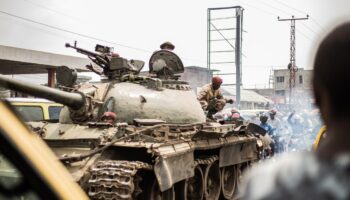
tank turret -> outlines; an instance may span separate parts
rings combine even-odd
[[[161,50],[154,53],[150,60],[150,76],[140,76],[139,72],[143,66],[144,62],[133,60],[128,60],[117,55],[111,52],[111,48],[97,45],[95,50],[97,53],[93,52],[77,47],[75,42],[74,46],[66,43],[66,47],[74,48],[80,53],[86,55],[92,60],[92,64],[88,65],[87,68],[99,73],[102,77],[102,81],[97,83],[92,83],[74,84],[76,73],[69,75],[70,71],[67,67],[62,67],[57,70],[57,81],[67,91],[63,91],[43,86],[28,83],[0,76],[0,86],[34,96],[43,98],[63,104],[67,106],[61,113],[60,118],[60,123],[98,122],[104,112],[113,112],[117,114],[117,122],[121,122],[134,123],[135,119],[148,119],[161,120],[167,123],[200,123],[205,122],[206,118],[194,93],[187,82],[178,80],[179,76],[178,74],[183,72],[184,68],[180,58],[171,51]]]

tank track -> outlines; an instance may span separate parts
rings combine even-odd
[[[132,161],[108,160],[106,161],[99,161],[91,167],[90,171],[91,175],[88,182],[89,186],[88,194],[91,199],[100,200],[100,199],[109,200],[125,200],[136,199],[137,197],[142,191],[139,185],[142,179],[141,177],[137,175],[137,171],[141,169],[152,170],[152,165],[143,162],[137,161]]]
[[[218,160],[219,160],[219,157],[215,155],[205,158],[199,158],[195,160],[195,165],[209,165],[213,163]]]

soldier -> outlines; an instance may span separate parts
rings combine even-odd
[[[201,91],[198,93],[197,98],[199,101],[204,111],[208,111],[208,115],[207,116],[212,119],[212,115],[222,110],[226,104],[227,103],[233,104],[231,103],[235,102],[231,99],[225,99],[219,89],[223,81],[220,77],[217,76],[212,78],[212,83],[206,85],[202,87]]]
[[[164,43],[160,45],[160,49],[163,50],[173,51],[175,48],[175,47],[172,43],[167,41],[168,42],[164,42]]]
[[[109,123],[109,124],[113,125],[115,122],[117,118],[117,115],[113,112],[107,111],[109,112],[106,112],[102,115],[101,120],[103,122]]]

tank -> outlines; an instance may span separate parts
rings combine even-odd
[[[188,83],[180,80],[180,75],[184,70],[181,60],[175,53],[165,50],[156,51],[151,57],[149,63],[149,76],[140,76],[144,62],[136,60],[128,60],[113,53],[109,47],[97,45],[94,53],[80,48],[75,45],[66,44],[66,46],[86,55],[93,61],[87,68],[102,76],[101,83],[76,83],[77,76],[75,70],[62,66],[57,71],[57,80],[62,90],[32,84],[0,76],[0,86],[34,96],[48,99],[66,105],[61,112],[59,122],[28,122],[28,126],[46,142],[80,185],[92,199],[232,199],[239,190],[239,183],[242,171],[258,160],[261,143],[256,134],[264,134],[264,130],[245,121],[233,121],[227,125],[207,120],[205,114]],[[113,122],[103,120],[106,113],[114,113]]]

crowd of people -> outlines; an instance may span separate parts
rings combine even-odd
[[[236,108],[232,108],[230,113],[217,112],[213,117],[218,121],[231,121],[237,119],[246,120],[252,123],[259,125],[268,133],[262,138],[265,143],[268,143],[265,146],[270,155],[277,153],[305,150],[310,150],[319,130],[322,126],[322,120],[321,120],[317,109],[312,110],[308,109],[299,109],[296,111],[292,109],[280,111],[275,108],[265,111],[258,111],[253,115],[246,115],[242,113]]]
[[[279,112],[273,109],[266,113],[259,114],[260,126],[268,132],[264,135],[272,137],[281,134],[287,134],[291,135],[288,146],[294,144],[293,140],[300,138],[295,144],[299,145],[307,142],[305,135],[314,136],[323,123],[326,128],[327,136],[315,151],[305,152],[298,152],[282,156],[255,166],[244,175],[244,180],[241,186],[240,199],[247,200],[259,200],[268,199],[272,200],[283,199],[316,199],[320,200],[337,199],[350,199],[350,136],[349,132],[350,120],[349,115],[350,107],[346,95],[350,89],[349,81],[350,77],[350,21],[338,26],[329,32],[318,46],[315,57],[312,83],[315,102],[322,120],[317,116],[317,112],[298,110],[292,110],[285,112]],[[227,117],[217,114],[210,117],[218,116],[218,120],[241,117],[235,108]],[[274,139],[271,143],[277,144]],[[257,119],[252,119],[253,123]]]
[[[259,125],[266,130],[267,134],[261,137],[268,155],[272,156],[273,154],[289,151],[310,150],[318,132],[322,125],[317,109],[303,109],[300,107],[296,108],[282,109],[280,110],[273,108],[264,112],[261,111],[252,116],[243,116],[238,109],[232,108],[229,113],[225,113],[223,110],[227,103],[233,104],[234,100],[224,98],[224,97],[219,89],[223,81],[220,77],[214,76],[210,84],[205,85],[198,94],[197,98],[200,103],[208,118],[223,123],[226,121],[241,120],[246,120]]]
[[[348,93],[349,87],[350,70],[349,66],[350,62],[350,22],[340,25],[331,31],[318,46],[314,64],[313,79],[313,90],[316,104],[320,111],[320,114],[327,130],[327,136],[315,152],[306,152],[291,154],[287,156],[283,156],[273,162],[267,162],[257,166],[245,175],[245,181],[242,187],[241,199],[245,200],[280,199],[350,199],[350,181],[349,177],[350,161],[349,128],[350,124],[349,113],[350,108],[347,98],[343,95]],[[296,124],[303,119],[302,114],[298,120],[297,113],[292,112],[287,119],[288,123]],[[295,126],[292,131],[298,132],[301,127]],[[314,118],[308,118],[310,121]],[[306,123],[302,123],[304,127]]]

